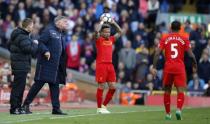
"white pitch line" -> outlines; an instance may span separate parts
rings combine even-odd
[[[0,123],[1,124],[11,124],[16,123],[25,122],[34,121],[43,120],[45,118],[36,118],[34,119],[27,119],[15,121],[6,121],[2,123]]]
[[[48,119],[60,119],[69,118],[82,117],[89,116],[102,115],[100,114],[94,113],[96,114],[87,114],[77,115],[69,116],[55,117],[51,117]],[[143,111],[136,111],[122,112],[113,112],[109,114],[105,114],[105,115],[116,114],[123,114],[130,113],[143,112],[148,112],[153,111],[151,112],[155,111],[153,112],[158,111],[163,111],[161,110],[145,110]]]
[[[100,115],[102,114],[81,114],[79,115],[66,116],[58,117],[49,117],[50,120],[59,119],[71,118],[80,117],[93,116]],[[10,124],[23,122],[36,121],[42,120],[44,119],[48,119],[45,117],[40,118],[42,117],[38,118],[32,119],[27,119],[16,121],[7,121],[3,123],[0,123],[1,124]],[[111,114],[123,114],[129,113],[142,112],[151,112],[160,111],[164,111],[161,109],[157,109],[159,110],[150,110],[136,111],[122,112],[112,112]],[[41,115],[43,114],[39,113],[35,113],[38,115],[40,114]],[[110,114],[106,114],[106,115],[110,115]],[[31,115],[33,115],[32,113]]]

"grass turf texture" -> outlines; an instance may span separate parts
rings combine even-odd
[[[117,124],[171,124],[210,124],[210,108],[187,108],[182,111],[183,120],[180,121],[176,120],[175,114],[175,110],[173,108],[172,113],[172,120],[165,120],[165,115],[164,108],[162,107],[153,107],[141,106],[125,107],[119,106],[117,107],[109,107],[109,109],[112,113],[113,114],[101,115],[97,115],[96,113],[96,109],[80,109],[64,110],[69,114],[66,116],[59,116],[51,115],[51,111],[34,111],[33,114],[29,115],[11,115],[8,113],[0,113],[0,124]]]

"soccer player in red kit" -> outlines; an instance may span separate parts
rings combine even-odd
[[[153,63],[152,72],[155,76],[157,72],[156,67],[157,61],[160,53],[164,50],[165,54],[165,59],[166,59],[164,67],[163,76],[164,96],[164,103],[166,114],[165,120],[171,120],[170,105],[170,96],[173,84],[174,84],[177,90],[177,107],[176,116],[177,120],[181,120],[182,119],[181,115],[181,111],[183,106],[184,100],[184,91],[186,87],[186,75],[184,61],[184,54],[186,50],[187,52],[192,59],[193,61],[193,71],[195,72],[197,69],[197,63],[194,55],[191,49],[191,46],[188,37],[181,35],[183,34],[178,33],[181,27],[181,23],[178,21],[173,21],[171,24],[172,33],[165,35],[161,38],[160,42],[155,54]]]
[[[96,67],[96,82],[98,83],[98,87],[96,95],[97,100],[97,104],[98,110],[97,108],[97,113],[103,114],[107,114],[110,113],[107,109],[106,107],[109,102],[112,98],[115,92],[116,76],[114,68],[112,62],[112,49],[113,45],[115,42],[115,40],[121,36],[122,31],[118,24],[112,19],[110,23],[105,23],[101,20],[99,24],[96,29],[95,33],[96,45],[97,50]],[[104,102],[103,99],[103,92],[105,88],[105,83],[108,83],[109,89],[104,100]],[[112,36],[110,36],[111,34],[111,29],[110,25],[114,26],[116,29],[117,33]]]

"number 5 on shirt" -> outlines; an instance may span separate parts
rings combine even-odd
[[[172,50],[174,54],[171,55],[171,58],[174,59],[178,56],[178,51],[176,47],[177,46],[179,45],[176,43],[172,43],[171,46],[171,52]]]

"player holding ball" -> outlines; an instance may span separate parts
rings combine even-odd
[[[98,106],[97,113],[100,114],[108,114],[111,112],[109,111],[108,111],[106,107],[107,105],[111,100],[115,92],[116,76],[114,68],[112,62],[112,46],[115,42],[121,35],[122,34],[122,30],[116,22],[111,17],[109,13],[104,13],[101,17],[98,25],[95,32],[95,36],[97,52],[96,65],[96,76],[95,78],[98,85],[96,96],[97,100],[97,108]],[[107,83],[109,87],[109,89],[104,100],[103,102],[103,92],[105,88],[105,84]],[[116,29],[117,33],[115,33],[112,37],[111,34],[111,28],[112,26]]]

